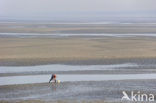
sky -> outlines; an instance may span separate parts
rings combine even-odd
[[[0,18],[3,19],[7,18],[9,19],[13,18],[14,19],[49,19],[53,18],[58,19],[74,18],[87,17],[95,17],[93,18],[100,17],[140,17],[138,16],[147,17],[151,17],[156,16],[156,0],[0,0]]]

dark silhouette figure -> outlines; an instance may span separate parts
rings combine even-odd
[[[56,74],[52,74],[51,79],[50,77],[49,83],[53,80],[56,84]]]

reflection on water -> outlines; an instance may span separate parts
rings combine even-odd
[[[58,75],[57,78],[59,80],[61,80],[61,82],[65,82],[69,81],[67,82],[80,81],[97,81],[114,80],[126,80],[133,79],[131,80],[140,79],[156,79],[156,74],[125,74],[119,75],[119,74],[117,75],[114,74],[110,75]],[[23,84],[40,83],[45,83],[47,82],[48,84],[49,78],[52,76],[50,75],[34,75],[32,76],[16,76],[4,77],[0,77],[0,85],[6,85],[19,84]]]

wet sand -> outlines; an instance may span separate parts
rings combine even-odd
[[[102,100],[91,100],[93,101],[89,100],[81,100],[83,101],[75,100],[61,100],[53,101],[49,101],[35,100],[21,100],[17,101],[16,102],[14,101],[10,101],[12,102],[8,101],[0,101],[0,103],[115,103],[113,102],[106,102]],[[123,103],[121,102],[114,102],[117,103]]]
[[[16,70],[12,72],[1,71],[0,78],[6,77],[17,76],[31,76],[42,75],[54,73],[66,75],[91,75],[89,76],[116,74],[120,75],[127,74],[141,74],[156,73],[156,36],[134,36],[130,37],[112,36],[81,36],[84,34],[100,34],[106,33],[111,34],[119,34],[126,35],[131,33],[134,34],[148,34],[156,35],[156,24],[53,24],[11,23],[0,23],[0,33],[29,33],[34,33],[43,35],[41,36],[20,36],[16,35],[12,36],[8,35],[0,35],[0,65],[2,69],[6,67],[6,71],[8,66],[16,68]],[[122,91],[130,92],[131,91],[138,91],[149,94],[150,93],[156,94],[156,81],[151,79],[137,80],[120,80],[116,81],[112,80],[100,81],[87,81],[63,82],[59,84],[45,83],[26,84],[10,85],[0,86],[0,103],[95,103],[120,102],[122,96]],[[68,71],[62,70],[58,71],[47,69],[47,71],[31,71],[26,71],[28,68],[32,70],[36,67],[29,68],[32,66],[37,66],[51,64],[49,65],[63,64],[73,66],[105,65],[113,65],[124,64],[126,63],[136,64],[139,66],[126,67],[122,67],[113,69],[104,67],[106,70],[100,70],[101,67],[96,67],[95,69],[83,70],[74,70],[76,71],[66,70]],[[62,37],[56,36],[44,36],[44,35],[51,34],[82,34],[79,36],[66,36]],[[22,66],[25,67],[24,71],[19,72],[18,66],[22,68]],[[7,71],[11,71],[10,69]]]
[[[102,101],[99,103],[116,102],[114,103],[121,102],[121,97],[123,96],[122,91],[126,91],[128,93],[131,91],[136,91],[134,92],[140,91],[141,93],[145,93],[149,94],[151,93],[156,94],[155,84],[156,82],[155,80],[126,80],[124,81],[102,81],[94,82],[96,81],[80,82],[65,82],[58,84],[45,83],[39,84],[32,84],[16,85],[4,86],[0,86],[0,99],[6,101],[13,101],[19,103],[16,101],[24,101],[29,100],[29,101],[33,100],[48,101],[46,102],[51,101],[55,102],[59,100],[62,100],[63,103],[67,100],[67,101],[71,101],[74,103],[77,101],[81,102],[86,101],[85,103],[87,103],[87,101]]]
[[[148,69],[141,69],[147,67],[147,65],[151,65],[152,64],[140,65],[133,64],[127,63],[129,64],[123,64],[105,65],[99,66],[101,65],[84,65],[86,66],[80,65],[80,69],[79,66],[75,65],[61,65],[57,65],[58,68],[58,72],[62,72],[61,76],[58,73],[58,77],[62,82],[59,84],[51,83],[47,83],[51,75],[43,75],[39,75],[39,77],[35,78],[36,77],[35,72],[43,69],[44,67],[47,71],[49,66],[44,66],[38,67],[40,66],[22,67],[5,67],[3,71],[2,69],[1,71],[5,76],[0,78],[4,83],[8,83],[15,82],[12,84],[0,86],[0,103],[39,103],[94,103],[121,103],[122,91],[125,91],[129,93],[131,91],[135,91],[135,92],[139,91],[142,93],[147,93],[147,94],[151,93],[156,94],[155,84],[156,82],[154,76],[151,76],[154,74],[145,74],[147,73],[155,71],[155,69],[150,70],[149,66]],[[32,80],[36,84],[16,84],[16,83],[20,82],[20,78],[23,83],[26,83]],[[87,69],[89,69],[86,73],[85,75],[81,74]],[[98,69],[100,69],[98,73],[93,70],[97,68]],[[15,73],[14,76],[9,75],[6,73]],[[23,76],[22,71],[27,73],[26,76]],[[55,72],[55,68],[51,68],[51,73],[53,73],[53,69]],[[75,74],[79,69],[79,75]],[[71,73],[71,68],[75,73]],[[11,79],[6,80],[3,78],[10,78]],[[50,65],[50,67],[57,66],[55,65]],[[13,81],[13,78],[17,78],[18,79],[14,79],[16,81]],[[39,67],[39,70],[34,69]],[[31,74],[30,73],[31,71],[35,71]],[[131,72],[135,73],[129,75],[129,73],[133,73]],[[116,77],[113,77],[115,73]],[[66,79],[68,81],[62,81]],[[61,70],[64,68],[64,71]],[[139,74],[139,73],[143,73],[144,74]],[[2,67],[0,68],[0,69],[4,68]],[[32,70],[29,68],[33,68]],[[103,74],[99,73],[103,72]],[[22,75],[22,76],[22,77],[18,75]],[[66,78],[66,76],[68,77],[70,78]],[[100,81],[97,79],[101,79]],[[22,69],[19,71],[17,70]],[[13,70],[10,69],[13,68]],[[92,74],[89,73],[92,72]],[[29,78],[24,78],[27,77]],[[77,80],[79,81],[74,81]],[[43,82],[45,83],[40,83]]]

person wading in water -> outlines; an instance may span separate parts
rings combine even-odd
[[[56,79],[56,74],[52,74],[51,79],[50,77],[49,84],[53,79],[55,83],[57,82]]]

